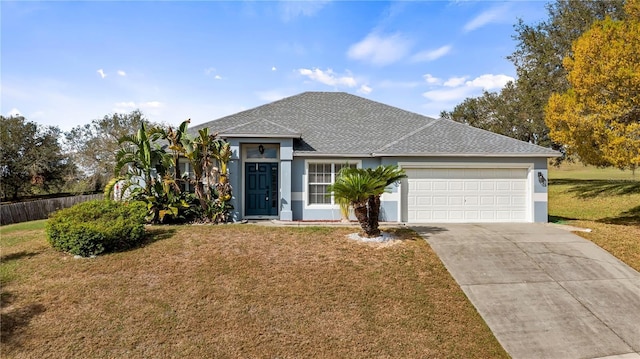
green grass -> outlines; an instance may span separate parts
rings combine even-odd
[[[384,244],[362,243],[345,238],[356,228],[307,227],[303,228],[276,228],[248,225],[150,227],[151,236],[143,247],[90,259],[78,259],[52,250],[47,244],[42,229],[10,232],[0,248],[5,263],[13,263],[8,281],[2,288],[2,358],[155,358],[168,357],[201,358],[305,358],[310,357],[343,358],[506,358],[506,354],[484,322],[428,244],[414,232],[406,229],[391,230],[402,240]]]
[[[601,169],[574,164],[568,164],[559,168],[549,167],[549,209],[550,221],[559,223],[563,223],[593,229],[591,233],[579,232],[578,234],[592,241],[636,269],[640,271],[640,181],[633,179],[631,172],[612,169]]]
[[[22,223],[0,226],[0,246],[5,247],[9,247],[25,241],[28,241],[41,236],[45,226],[46,220],[39,220],[35,221],[25,222]]]
[[[624,171],[614,168],[599,168],[591,166],[586,166],[580,163],[564,163],[558,167],[549,166],[549,175],[550,179],[570,179],[593,180],[640,180],[640,171],[636,171],[635,177],[633,172],[629,170]]]
[[[46,219],[42,220],[39,220],[8,225],[0,226],[0,236],[4,236],[16,231],[37,230],[44,229],[47,220]]]

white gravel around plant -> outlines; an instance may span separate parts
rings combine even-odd
[[[353,233],[346,236],[350,239],[361,241],[363,242],[380,243],[384,243],[392,241],[396,239],[397,239],[394,235],[385,232],[381,232],[381,236],[375,237],[370,238],[361,236],[359,233]]]

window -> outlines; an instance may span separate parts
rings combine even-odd
[[[334,204],[333,196],[327,196],[327,187],[335,182],[335,177],[341,168],[348,166],[352,168],[357,168],[356,164],[352,163],[336,163],[330,162],[316,163],[308,163],[308,204]]]
[[[278,145],[274,144],[249,144],[244,146],[245,154],[247,159],[278,159]]]

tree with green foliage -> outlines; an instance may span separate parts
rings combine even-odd
[[[525,98],[527,94],[522,92],[520,88],[513,82],[509,82],[499,93],[484,91],[482,96],[473,98],[467,98],[450,112],[442,111],[441,117],[463,123],[527,142],[545,146],[551,145],[544,123],[540,123],[532,120],[532,114],[535,110],[531,108]]]
[[[621,19],[625,17],[623,8],[624,0],[596,0],[592,1],[572,0],[559,0],[547,5],[548,19],[533,25],[525,24],[521,19],[515,27],[516,31],[514,38],[518,43],[516,49],[508,58],[516,66],[517,76],[515,83],[508,85],[498,93],[485,93],[477,98],[467,99],[449,112],[440,113],[442,117],[468,124],[532,143],[561,150],[561,146],[551,140],[548,128],[544,120],[544,109],[552,93],[566,91],[569,87],[563,63],[565,57],[571,55],[572,43],[586,31],[592,23],[608,16],[614,19]]]
[[[379,166],[374,169],[353,168],[348,166],[343,167],[340,171],[334,183],[328,187],[327,191],[333,194],[338,201],[343,200],[347,200],[354,209],[355,215],[366,237],[376,237],[380,235],[379,224],[380,203],[380,198],[388,186],[407,176],[404,171],[396,166],[390,165],[388,166]]]
[[[78,165],[83,173],[81,180],[80,190],[102,190],[107,182],[112,177],[116,163],[113,155],[120,149],[119,140],[122,136],[133,134],[144,124],[148,128],[158,126],[147,119],[140,110],[136,110],[126,114],[117,113],[106,115],[101,119],[95,120],[88,124],[77,126],[65,134],[65,147]]]
[[[64,185],[67,178],[74,175],[75,167],[70,159],[63,154],[58,139],[60,135],[60,131],[57,127],[41,126],[20,116],[12,116],[8,117],[0,116],[0,153],[1,193],[3,199],[8,198],[15,200],[22,196],[59,192]]]
[[[615,20],[609,17],[594,23],[591,28],[574,42],[571,55],[563,59],[570,88],[561,93],[555,93],[550,97],[546,113],[546,121],[553,139],[564,144],[568,152],[577,154],[584,163],[599,166],[613,166],[623,169],[636,169],[640,163],[640,0],[629,0],[626,5],[627,13],[625,20]]]

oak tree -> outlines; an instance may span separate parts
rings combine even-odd
[[[57,127],[47,126],[40,126],[36,123],[27,120],[21,116],[0,117],[0,166],[1,182],[0,191],[3,199],[9,199],[16,200],[24,196],[59,192],[64,185],[67,177],[73,174],[75,167],[68,157],[62,153],[61,147],[58,141],[61,132]]]
[[[121,137],[134,133],[144,124],[151,128],[150,123],[139,109],[126,114],[114,113],[105,116],[101,119],[94,120],[88,124],[77,126],[66,133],[66,147],[84,174],[84,190],[102,190],[107,182],[113,175],[116,163],[115,154],[121,148],[118,142]]]
[[[613,166],[623,169],[636,169],[640,164],[640,10],[640,0],[629,0],[626,5],[627,15],[624,20],[615,20],[609,17],[597,22],[573,43],[572,54],[564,59],[564,65],[567,71],[567,79],[570,86],[567,91],[551,94],[546,111],[546,121],[553,139],[564,144],[567,152],[577,154],[584,163],[602,166]]]
[[[549,130],[544,121],[544,109],[552,93],[566,91],[569,87],[563,62],[564,58],[571,54],[573,41],[586,31],[592,23],[608,16],[614,19],[621,19],[626,16],[623,9],[624,0],[596,0],[592,1],[572,0],[559,0],[547,5],[548,19],[535,24],[527,24],[520,20],[516,25],[514,39],[517,43],[516,49],[508,58],[516,67],[517,78],[516,82],[497,93],[486,93],[474,99],[467,99],[450,112],[443,112],[441,116],[529,142],[556,149],[562,150],[561,146],[550,139]],[[478,121],[472,117],[480,113],[482,120]]]

